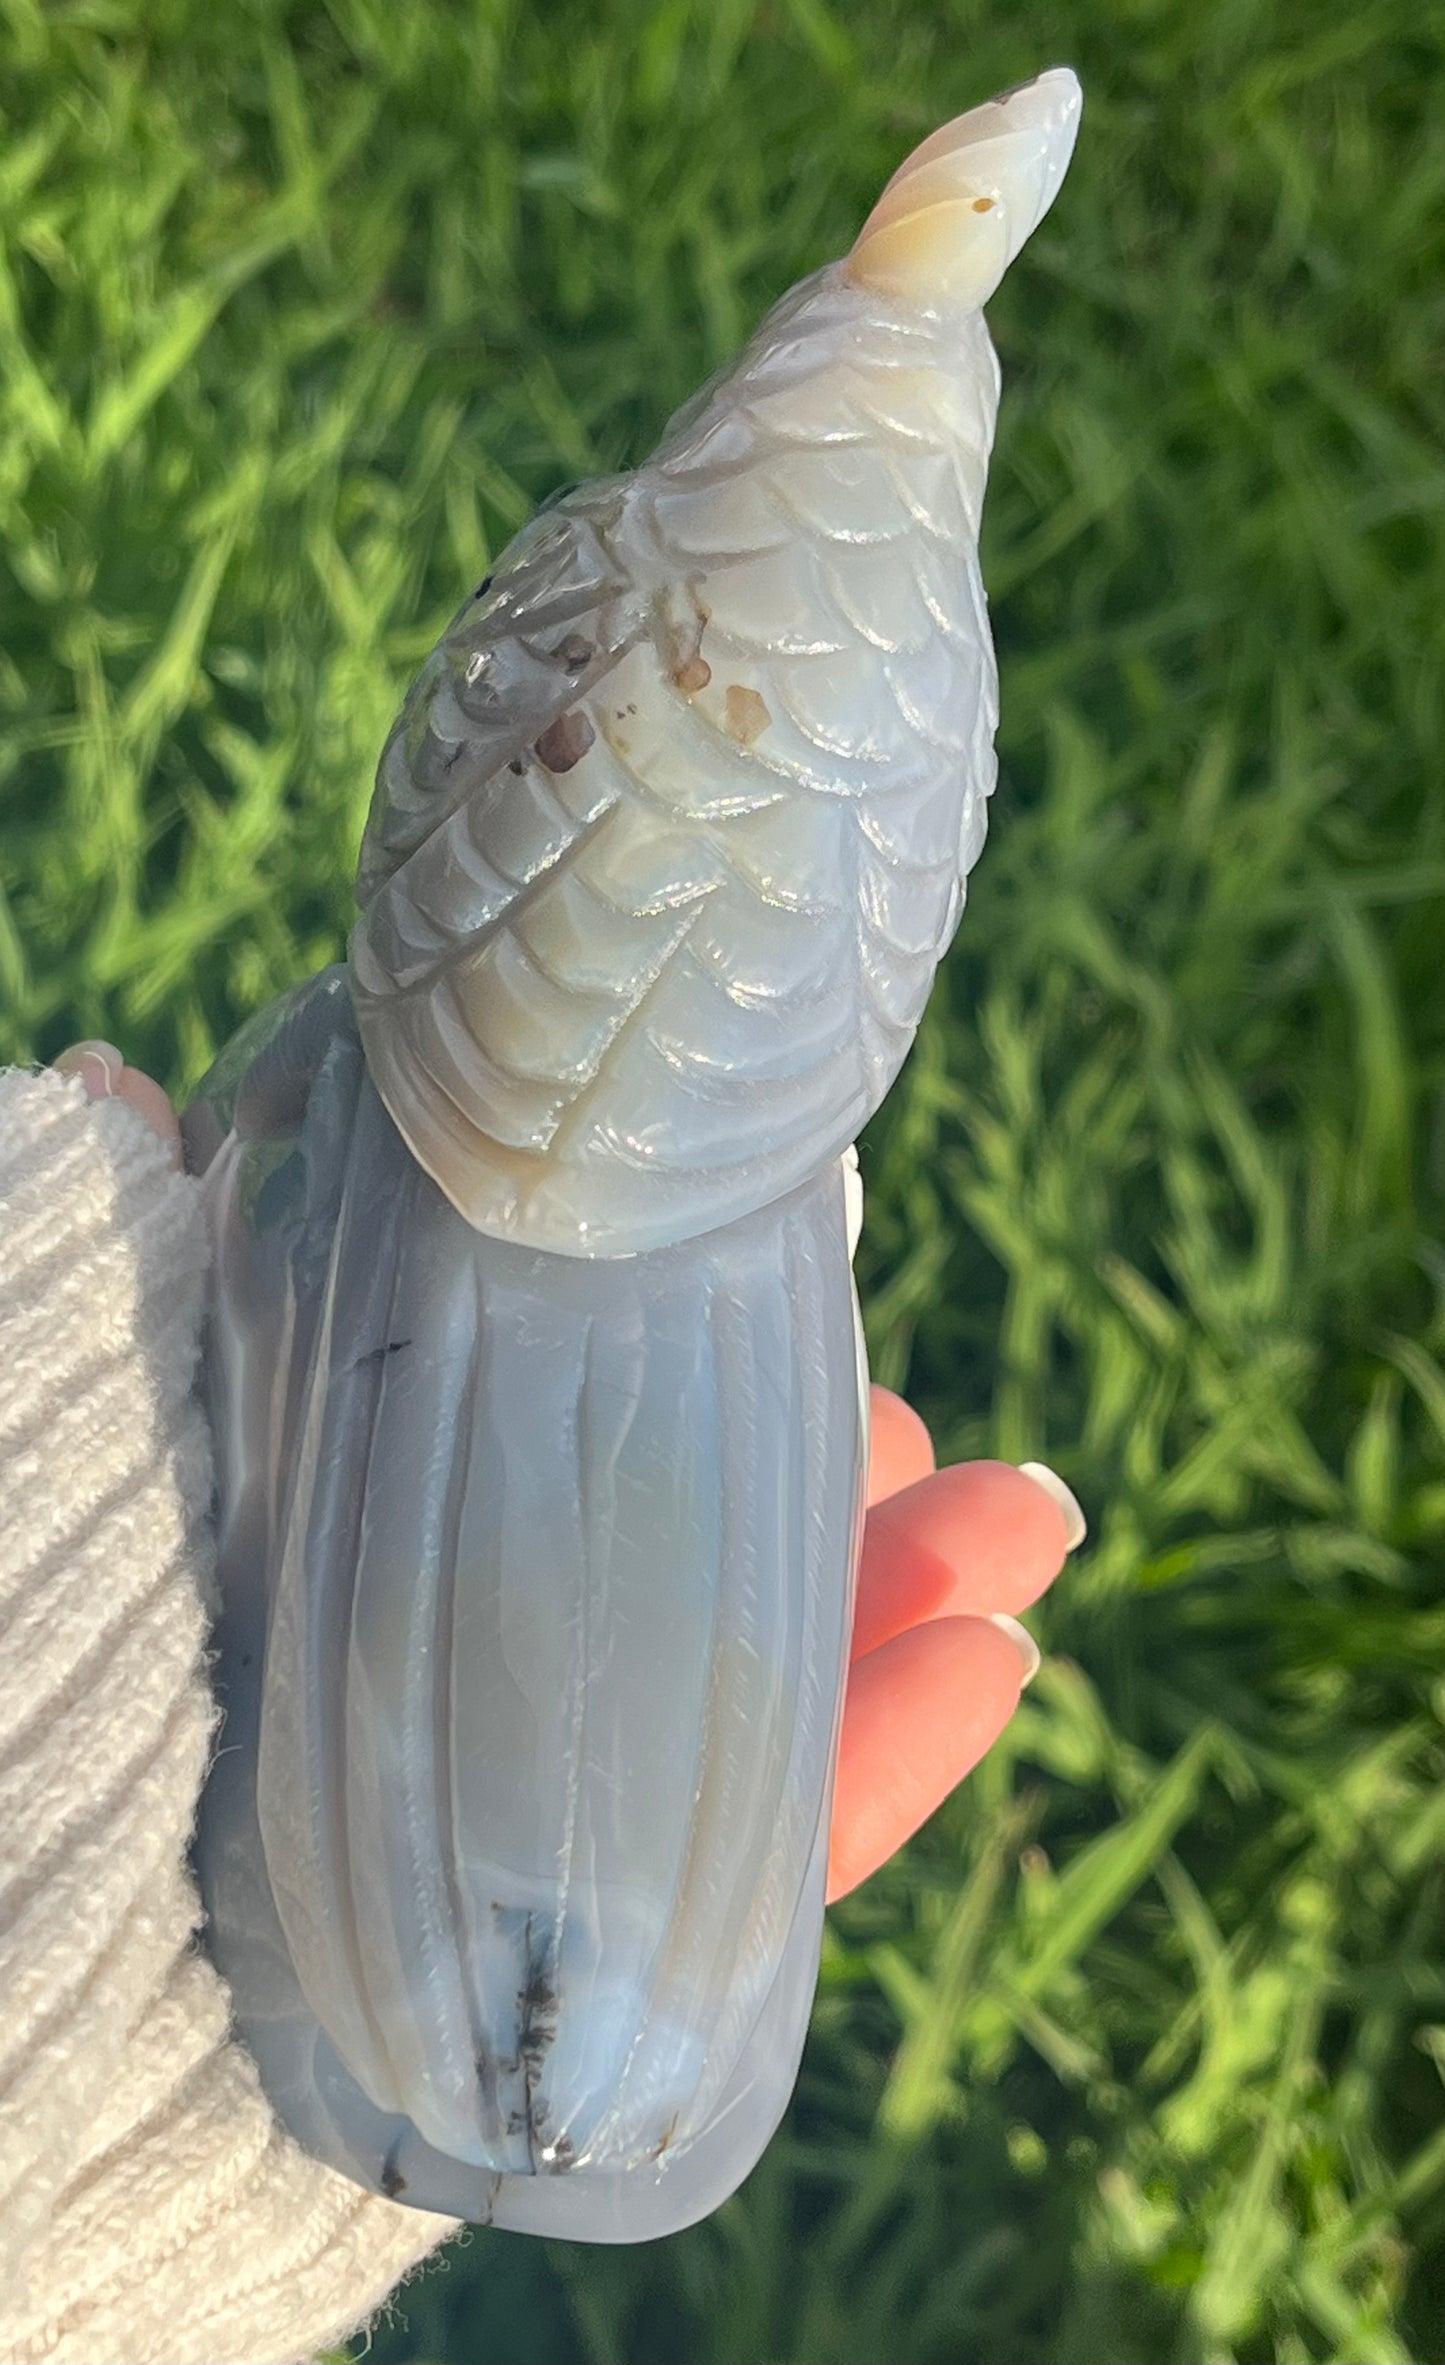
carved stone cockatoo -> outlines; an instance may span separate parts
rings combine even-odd
[[[999,378],[981,307],[1058,192],[1078,128],[1078,83],[1057,70],[944,126],[893,175],[848,256],[790,292],[636,472],[571,491],[522,532],[425,664],[384,753],[362,857],[350,958],[242,1031],[187,1119],[193,1157],[205,1166],[218,1265],[207,1371],[219,1459],[223,1742],[205,1799],[199,1855],[215,1948],[274,2104],[307,2147],[365,2183],[433,2209],[582,2238],[643,2239],[713,2208],[752,2166],[790,2094],[818,1964],[831,1777],[847,1654],[865,1436],[844,1154],[904,1060],[984,837],[997,694],[977,545]]]

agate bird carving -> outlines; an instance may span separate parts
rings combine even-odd
[[[222,1056],[185,1122],[192,1163],[203,1169],[217,1260],[206,1367],[219,1477],[218,1679],[226,1719],[197,1843],[212,1942],[273,2103],[307,2148],[363,2183],[431,2209],[584,2239],[646,2239],[712,2209],[752,2167],[790,2095],[817,1973],[830,1797],[859,1533],[867,1380],[851,1274],[849,1147],[905,1059],[985,833],[997,697],[977,542],[999,382],[982,306],[1058,192],[1078,126],[1078,84],[1057,70],[946,125],[902,163],[847,256],[790,292],[634,473],[574,489],[528,525],[461,609],[416,681],[380,761],[348,958],[251,1023]]]

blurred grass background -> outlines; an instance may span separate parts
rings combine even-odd
[[[1049,1458],[1085,1499],[1093,1536],[1041,1616],[1050,1661],[1003,1746],[906,1855],[833,1916],[810,2050],[793,2116],[748,2187],[704,2228],[630,2253],[471,2235],[407,2293],[370,2348],[379,2365],[1431,2365],[1445,2358],[1445,1570],[1445,692],[1445,16],[1419,0],[616,0],[226,0],[0,0],[0,1057],[30,1059],[97,1032],[184,1091],[245,1013],[339,951],[374,757],[407,676],[488,558],[555,484],[639,459],[662,419],[794,277],[841,249],[904,149],[945,115],[1054,61],[1083,74],[1086,125],[1065,195],[992,307],[1007,387],[985,543],[1004,677],[996,832],[914,1056],[864,1148],[872,1207],[861,1269],[877,1375],[912,1393],[945,1455]]]

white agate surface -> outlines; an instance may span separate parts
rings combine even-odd
[[[712,2206],[745,2174],[788,2099],[816,1972],[831,1769],[847,1647],[860,1497],[862,1417],[842,1166],[760,1214],[671,1250],[595,1264],[517,1249],[469,1229],[406,1152],[366,1076],[341,971],[302,990],[256,1057],[242,1041],[211,1101],[214,1126],[232,1122],[206,1173],[219,1270],[208,1362],[220,1453],[220,1688],[226,1736],[206,1797],[199,1854],[214,1946],[271,2097],[303,2142],[366,2181],[419,2205],[605,2239],[663,2232]]]

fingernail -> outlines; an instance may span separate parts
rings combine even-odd
[[[851,1262],[856,1253],[862,1229],[864,1209],[863,1190],[856,1145],[850,1145],[842,1154],[844,1190],[849,1257]]]
[[[1033,1480],[1054,1500],[1064,1515],[1067,1534],[1067,1550],[1072,1553],[1087,1538],[1087,1523],[1081,1506],[1070,1488],[1055,1472],[1042,1463],[1030,1461],[1019,1465],[1022,1472]]]
[[[1031,1633],[1019,1620],[1006,1613],[989,1613],[988,1621],[1007,1634],[1016,1647],[1025,1667],[1020,1688],[1027,1688],[1036,1675],[1042,1662],[1042,1656],[1038,1645]]]
[[[53,1064],[56,1072],[78,1075],[90,1100],[96,1100],[116,1096],[125,1062],[122,1054],[115,1046],[100,1040],[86,1040],[71,1046],[57,1057]]]

